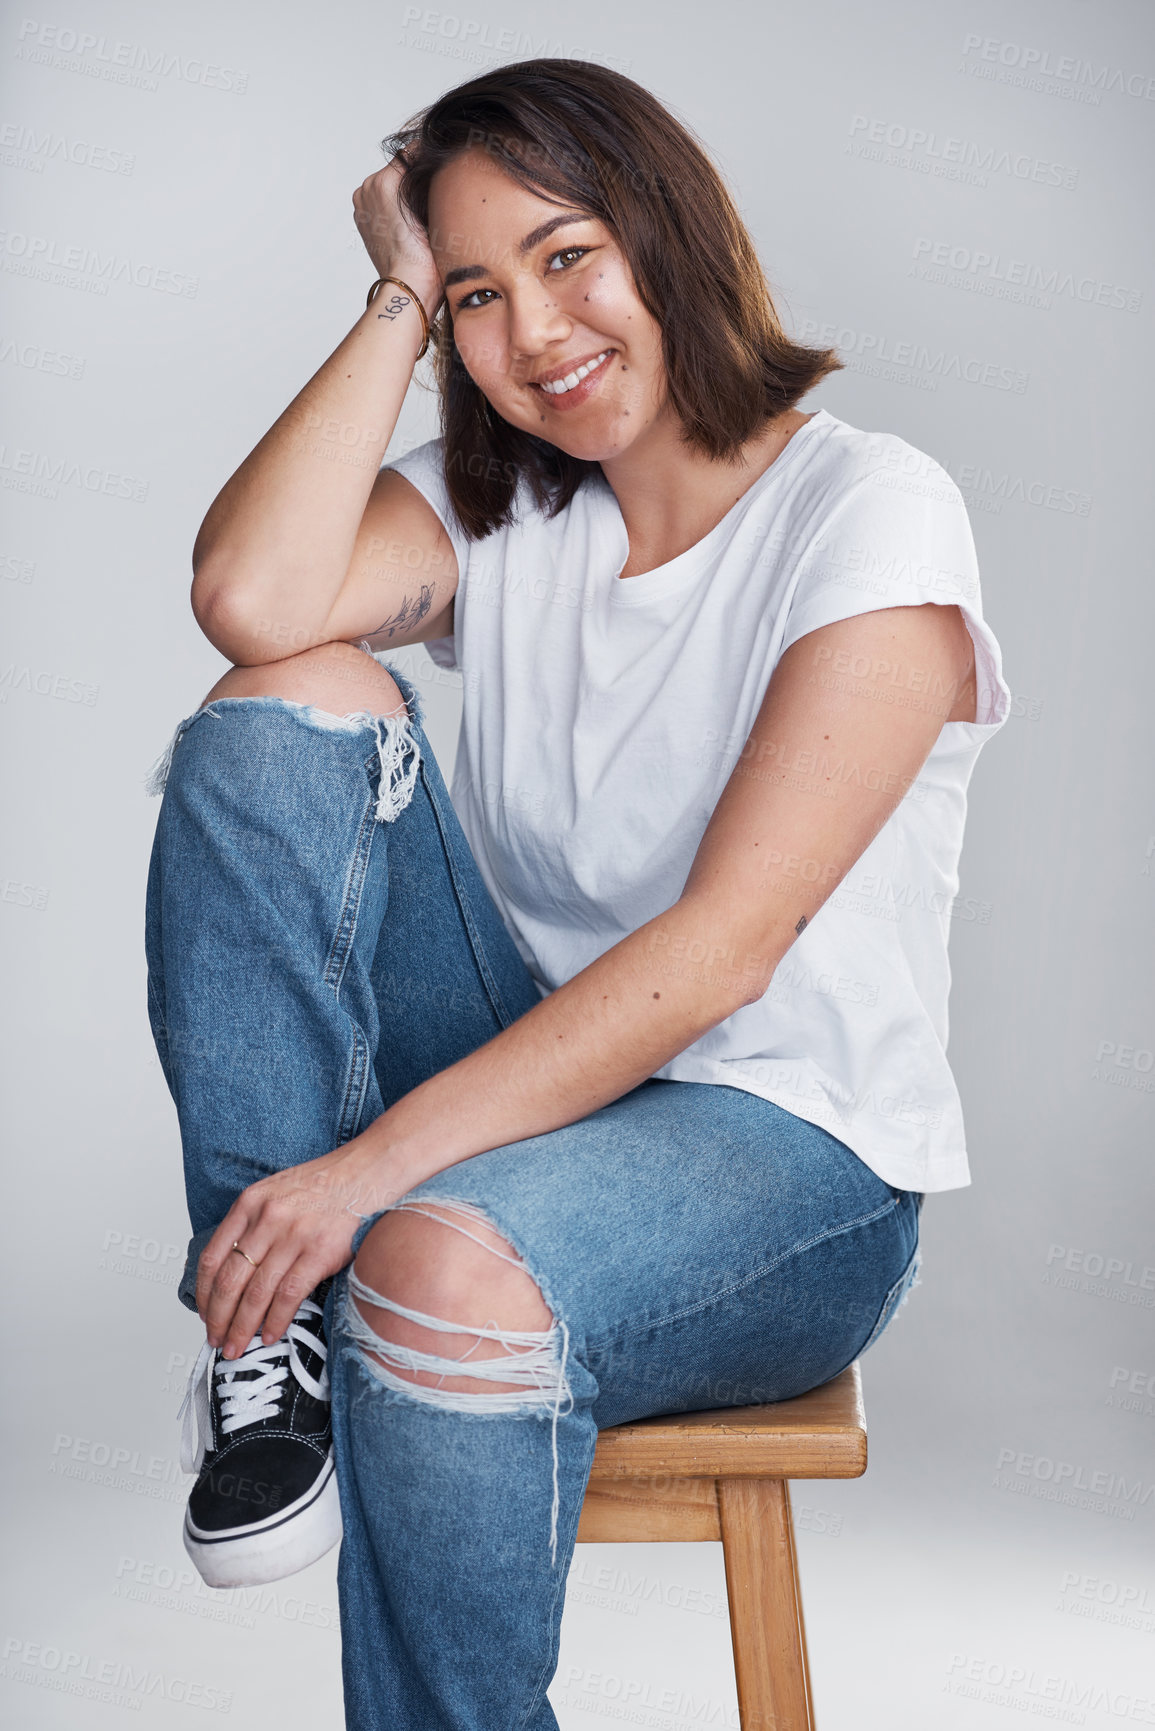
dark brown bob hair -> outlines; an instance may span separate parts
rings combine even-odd
[[[834,349],[802,347],[784,333],[752,241],[721,178],[700,143],[652,94],[631,79],[593,62],[544,58],[498,67],[449,91],[381,144],[390,157],[405,152],[400,197],[411,216],[428,231],[430,185],[437,171],[464,152],[480,148],[520,183],[540,196],[584,210],[608,227],[628,262],[639,297],[661,328],[668,395],[689,443],[712,459],[735,461],[742,447],[771,419],[792,408],[820,379],[843,366]],[[526,477],[538,507],[555,516],[598,464],[576,458],[500,418],[466,370],[455,347],[449,306],[443,305],[434,324],[446,477],[451,502],[468,536],[478,539],[511,522],[518,477]]]

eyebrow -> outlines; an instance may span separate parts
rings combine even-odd
[[[531,251],[557,229],[563,226],[577,222],[593,220],[587,212],[569,211],[546,221],[533,230],[520,241],[518,248],[519,254],[523,256]],[[447,289],[461,282],[476,280],[488,274],[486,267],[478,264],[457,268],[447,273],[443,281],[443,288]]]

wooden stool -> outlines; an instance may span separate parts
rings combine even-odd
[[[743,1731],[813,1731],[814,1722],[788,1483],[789,1479],[853,1478],[866,1471],[866,1431],[857,1361],[828,1383],[793,1400],[767,1405],[665,1415],[610,1428],[600,1432],[577,1535],[578,1542],[722,1541],[740,1715]]]

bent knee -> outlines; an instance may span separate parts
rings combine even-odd
[[[353,1267],[362,1281],[407,1308],[473,1327],[481,1327],[492,1321],[509,1330],[548,1329],[553,1319],[536,1283],[509,1243],[487,1222],[450,1204],[422,1203],[420,1213],[404,1204],[383,1214],[365,1237]]]
[[[207,704],[219,699],[265,696],[279,697],[338,715],[368,712],[379,716],[401,713],[406,705],[394,678],[365,650],[346,642],[329,642],[270,663],[231,667],[203,700]]]
[[[359,1295],[351,1299],[358,1316],[377,1339],[362,1335],[362,1350],[405,1380],[451,1392],[495,1393],[524,1391],[524,1383],[453,1374],[453,1365],[496,1359],[511,1361],[534,1348],[527,1335],[547,1336],[555,1321],[535,1281],[508,1242],[473,1210],[467,1215],[453,1204],[421,1203],[427,1214],[402,1206],[383,1215],[366,1236],[353,1265],[353,1274],[371,1291],[414,1314],[406,1316]],[[422,1368],[413,1359],[414,1354],[441,1361],[436,1367]]]

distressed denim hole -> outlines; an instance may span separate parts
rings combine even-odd
[[[356,1272],[356,1260],[347,1274],[342,1318],[345,1328],[360,1348],[360,1359],[368,1371],[386,1386],[420,1403],[466,1415],[498,1414],[530,1416],[547,1411],[552,1413],[553,1494],[550,1527],[551,1556],[556,1562],[558,1488],[557,1420],[572,1409],[573,1397],[566,1374],[569,1345],[568,1327],[557,1318],[544,1330],[503,1329],[494,1320],[483,1326],[438,1317],[404,1305],[370,1287]],[[482,1210],[469,1203],[438,1198],[437,1210],[418,1199],[399,1202],[386,1211],[419,1213],[459,1232],[533,1279],[524,1262],[507,1246],[500,1250],[470,1229],[469,1223],[493,1229]],[[388,1311],[430,1332],[429,1348],[439,1345],[438,1336],[463,1337],[465,1348],[453,1356],[384,1338],[369,1322],[353,1298]],[[494,1390],[443,1387],[445,1378],[506,1385]],[[493,1342],[498,1350],[483,1359],[474,1356],[482,1341]]]

